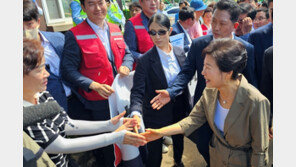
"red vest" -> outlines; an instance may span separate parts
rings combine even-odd
[[[144,26],[142,22],[141,13],[129,19],[133,25],[134,27],[137,39],[138,52],[139,51],[142,55],[154,46],[153,42]]]
[[[70,29],[74,35],[79,46],[82,54],[82,59],[80,65],[79,72],[83,75],[89,78],[98,83],[103,84],[111,85],[114,79],[112,67],[110,62],[108,59],[107,53],[100,39],[90,26],[86,21],[85,21],[80,24]],[[118,26],[112,23],[108,23],[110,34],[110,44],[111,50],[114,56],[114,60],[117,70],[121,66],[123,58],[125,54],[125,49],[126,47],[124,42],[122,33]],[[102,97],[95,91],[87,92],[80,88],[79,88],[78,92],[86,99],[92,101],[103,100],[107,100]]]

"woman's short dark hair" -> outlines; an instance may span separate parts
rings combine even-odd
[[[211,7],[207,7],[204,12],[202,16],[203,17],[204,17],[206,13],[210,12],[213,13],[213,8]]]
[[[136,7],[142,9],[142,8],[139,3],[140,2],[135,1],[133,2],[129,5],[129,10],[131,11],[133,7]]]
[[[157,13],[153,15],[150,19],[148,23],[148,29],[152,23],[153,22],[157,23],[158,25],[166,27],[168,29],[170,29],[171,26],[169,18],[165,14],[161,13]]]
[[[25,38],[23,40],[23,75],[27,75],[38,66],[40,65],[43,57],[44,49],[41,44],[38,40]]]
[[[246,66],[247,62],[247,52],[244,45],[240,42],[237,40],[232,39],[228,38],[223,38],[219,39],[214,40],[203,50],[202,55],[204,57],[207,55],[211,55],[215,60],[221,72],[228,72],[233,71],[233,73],[231,77],[233,79],[237,79],[238,77],[238,73],[242,72]]]

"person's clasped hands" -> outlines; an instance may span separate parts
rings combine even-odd
[[[122,122],[123,122],[121,126],[114,131],[116,132],[120,132],[118,131],[126,130],[123,141],[123,144],[127,144],[132,145],[137,147],[142,146],[144,146],[147,142],[145,137],[144,136],[137,133],[132,132],[130,132],[136,128],[138,129],[138,120],[134,118],[123,118],[126,112],[127,111],[124,111],[118,115],[114,117],[110,120],[113,125],[116,125],[122,118]]]
[[[90,89],[95,91],[98,92],[99,95],[106,99],[108,99],[108,98],[111,94],[115,92],[113,88],[110,86],[106,84],[101,84],[97,82],[93,81],[90,85],[89,87]],[[118,70],[118,72],[120,75],[120,76],[124,77],[129,75],[130,71],[128,67],[124,66],[120,66]]]
[[[106,84],[101,84],[97,82],[93,81],[90,85],[89,88],[97,92],[98,92],[99,95],[106,99],[108,99],[108,98],[111,94],[115,92],[113,88],[110,86]]]

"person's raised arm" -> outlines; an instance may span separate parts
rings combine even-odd
[[[243,35],[244,35],[251,32],[253,24],[252,19],[249,17],[247,17],[243,19],[242,22],[242,28],[241,28]]]

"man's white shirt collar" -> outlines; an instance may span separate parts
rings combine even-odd
[[[231,39],[234,39],[234,35],[235,37],[234,32],[232,32],[232,36]],[[214,37],[213,35],[213,40],[216,40]]]
[[[106,22],[106,20],[104,20],[103,28],[100,27],[91,21],[87,18],[86,19],[87,21],[91,27],[95,32],[98,32],[100,30],[104,31],[108,30],[108,26]]]
[[[180,20],[177,21],[183,30],[184,32],[185,37],[186,36],[188,40],[190,45],[191,45],[192,41],[188,33],[188,30],[185,29],[179,21]]]

